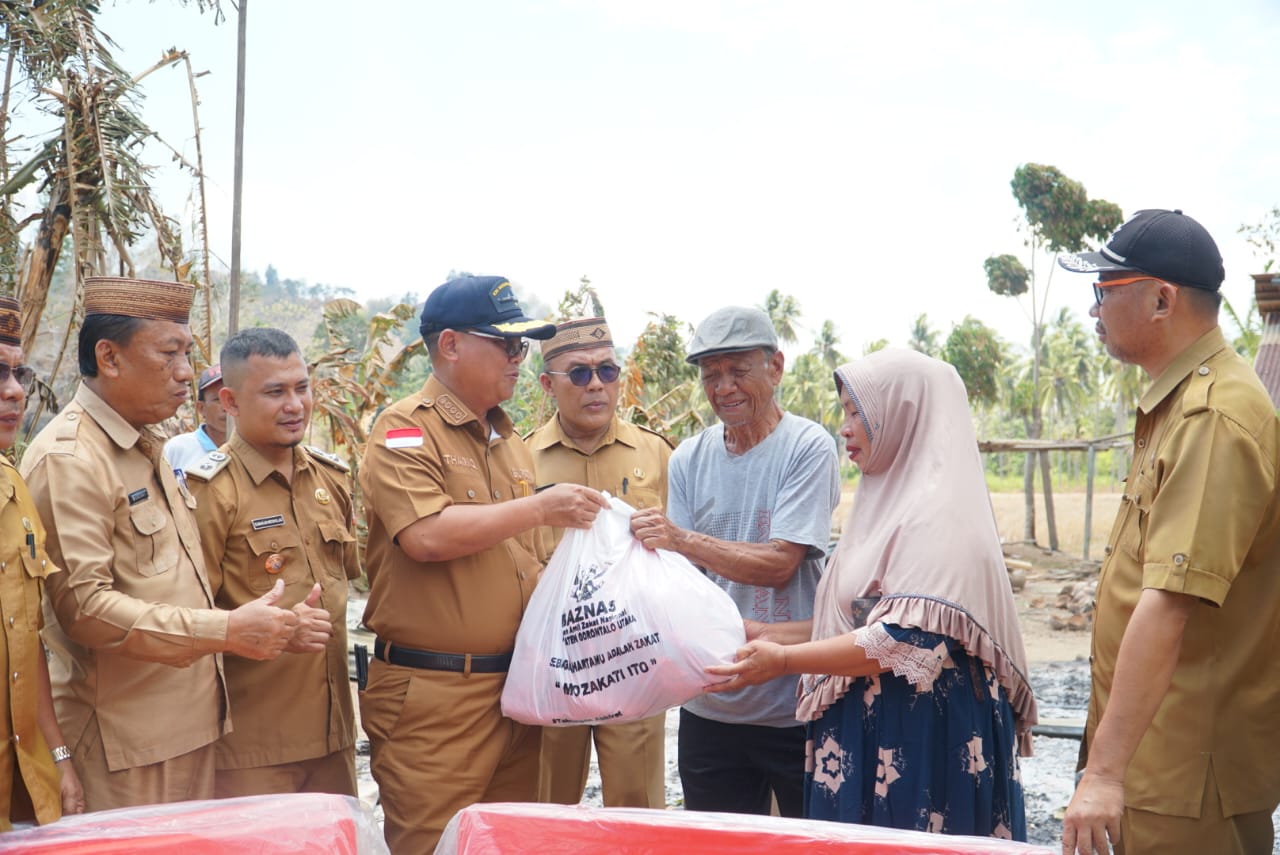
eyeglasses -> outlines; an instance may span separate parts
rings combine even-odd
[[[1105,280],[1100,280],[1092,283],[1096,301],[1098,305],[1102,304],[1104,297],[1106,288],[1130,284],[1141,281],[1156,281],[1161,282],[1165,281],[1149,275],[1142,275],[1130,277]]]
[[[567,376],[572,384],[580,387],[584,387],[590,384],[593,374],[604,384],[610,384],[617,381],[622,370],[617,364],[606,363],[594,368],[584,365],[576,365],[567,372],[546,370],[545,373],[552,375]]]
[[[509,359],[518,357],[522,360],[526,357],[529,350],[529,342],[521,337],[506,337],[470,330],[461,330],[466,334],[496,342],[504,349],[506,354]]]
[[[27,393],[34,388],[36,377],[35,370],[26,364],[13,366],[0,362],[0,386],[6,384],[12,375]]]

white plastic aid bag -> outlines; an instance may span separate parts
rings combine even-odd
[[[633,721],[652,716],[688,701],[717,679],[705,672],[706,665],[731,662],[745,640],[743,621],[731,598],[681,555],[664,550],[648,551],[630,533],[631,506],[610,497],[610,509],[601,511],[590,529],[568,529],[546,567],[522,618],[502,699],[503,714],[522,723],[561,726]]]

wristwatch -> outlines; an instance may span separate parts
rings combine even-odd
[[[72,754],[69,748],[65,745],[61,745],[52,749],[51,752],[54,762],[59,763],[71,759]]]

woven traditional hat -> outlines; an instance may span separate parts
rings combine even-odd
[[[13,297],[5,296],[0,296],[0,344],[21,346],[21,314],[19,301]]]
[[[189,283],[120,277],[90,277],[84,281],[84,314],[107,314],[187,324],[194,297],[194,287]]]
[[[610,331],[605,319],[600,317],[571,320],[557,325],[554,337],[541,342],[541,352],[545,362],[561,354],[577,350],[601,347],[614,347]]]

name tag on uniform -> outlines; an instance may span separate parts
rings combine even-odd
[[[128,494],[128,504],[131,506],[135,505],[147,499],[149,494],[148,489],[144,487]]]
[[[282,515],[274,515],[274,516],[252,519],[251,524],[252,528],[257,531],[273,527],[284,526],[284,519]]]
[[[385,444],[387,448],[399,448],[418,447],[423,445],[423,432],[421,428],[412,427],[387,430]]]

